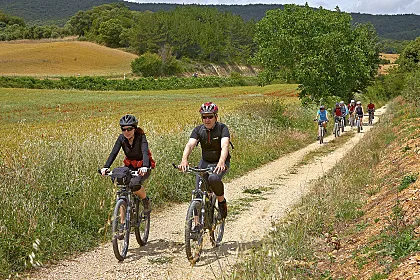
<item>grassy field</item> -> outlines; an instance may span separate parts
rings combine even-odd
[[[0,75],[17,76],[49,77],[64,76],[122,76],[131,72],[131,61],[137,57],[136,55],[88,42],[74,41],[58,41],[54,42],[46,41],[18,41],[14,42],[0,42]]]
[[[180,161],[183,149],[193,127],[201,122],[198,113],[199,105],[205,101],[214,101],[220,108],[220,120],[229,126],[235,148],[232,152],[232,164],[226,180],[239,176],[286,153],[304,146],[314,140],[315,128],[312,121],[313,113],[302,109],[296,94],[296,85],[272,85],[264,87],[242,87],[168,91],[112,92],[6,89],[0,89],[0,177],[1,203],[0,218],[2,224],[0,228],[0,278],[52,259],[59,259],[66,255],[86,250],[109,238],[108,228],[114,197],[114,191],[111,182],[97,174],[97,169],[103,165],[120,131],[118,124],[120,116],[129,113],[135,114],[146,132],[157,166],[145,187],[156,208],[170,202],[188,201],[194,178],[173,175],[177,172],[171,168],[171,163]],[[190,163],[197,163],[201,153],[198,148],[192,155]],[[121,165],[122,157],[120,153],[113,166]]]

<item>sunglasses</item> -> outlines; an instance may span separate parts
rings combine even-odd
[[[202,119],[212,119],[215,117],[213,116],[202,116]]]
[[[126,128],[122,128],[120,129],[124,132],[125,131],[129,131],[129,132],[135,129],[133,128],[135,127],[130,127]]]

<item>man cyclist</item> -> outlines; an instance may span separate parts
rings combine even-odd
[[[372,102],[371,100],[370,102],[367,106],[367,109],[370,116],[372,113],[372,119],[374,119],[374,116],[375,106]]]
[[[363,129],[363,121],[364,111],[362,105],[360,101],[357,101],[355,111],[356,116],[360,119],[360,125],[362,131]]]
[[[346,116],[348,115],[348,111],[347,107],[344,102],[345,101],[340,101],[340,107],[342,115],[342,116],[344,119],[344,126],[346,126]]]
[[[202,157],[199,164],[199,168],[205,168],[212,164],[216,165],[215,171],[206,178],[213,192],[216,194],[221,218],[225,219],[227,215],[227,204],[224,195],[224,185],[222,181],[222,178],[226,173],[230,165],[230,156],[229,152],[230,134],[227,126],[224,124],[217,121],[218,113],[218,109],[217,105],[211,102],[206,102],[200,106],[199,113],[201,114],[202,124],[194,128],[187,143],[183,152],[182,160],[178,168],[185,173],[189,165],[188,157],[199,142],[202,150]],[[199,184],[199,178],[197,175],[196,184]]]
[[[323,105],[322,104],[319,108],[318,112],[317,110],[317,115],[315,119],[318,123],[318,126],[322,125],[324,127],[325,133],[326,135],[327,133],[326,124],[328,121],[328,116],[327,111]],[[319,139],[319,135],[317,139],[318,141]]]
[[[134,194],[141,198],[144,208],[144,214],[150,214],[151,210],[150,201],[146,194],[144,187],[142,185],[146,179],[150,176],[151,172],[147,167],[154,167],[154,162],[149,153],[148,143],[144,131],[138,125],[138,121],[136,117],[132,115],[124,115],[119,122],[122,132],[118,137],[110,154],[104,166],[101,170],[101,174],[104,176],[108,172],[110,167],[116,158],[121,148],[123,149],[125,156],[124,165],[128,167],[131,170],[138,170],[140,176],[132,177],[129,184]]]
[[[337,121],[339,125],[341,125],[342,111],[339,103],[337,102],[335,105],[335,107],[333,111],[334,120],[336,123]]]

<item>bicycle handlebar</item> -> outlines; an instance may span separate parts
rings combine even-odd
[[[202,168],[192,167],[188,166],[186,172],[191,172],[202,173],[206,173],[206,172],[210,174],[211,172],[212,174],[216,166],[211,166],[206,168]],[[174,163],[172,163],[172,165],[175,169],[179,169],[179,167]]]
[[[136,170],[133,171],[132,169],[131,174],[133,177],[137,177],[140,176],[138,171]],[[112,171],[108,171],[104,176],[110,176],[112,175]],[[98,173],[102,175],[101,171],[102,170],[98,169]],[[146,169],[150,170],[153,168],[148,168]]]

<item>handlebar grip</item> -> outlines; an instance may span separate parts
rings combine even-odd
[[[174,163],[172,163],[172,166],[176,169],[178,169],[178,166]]]

